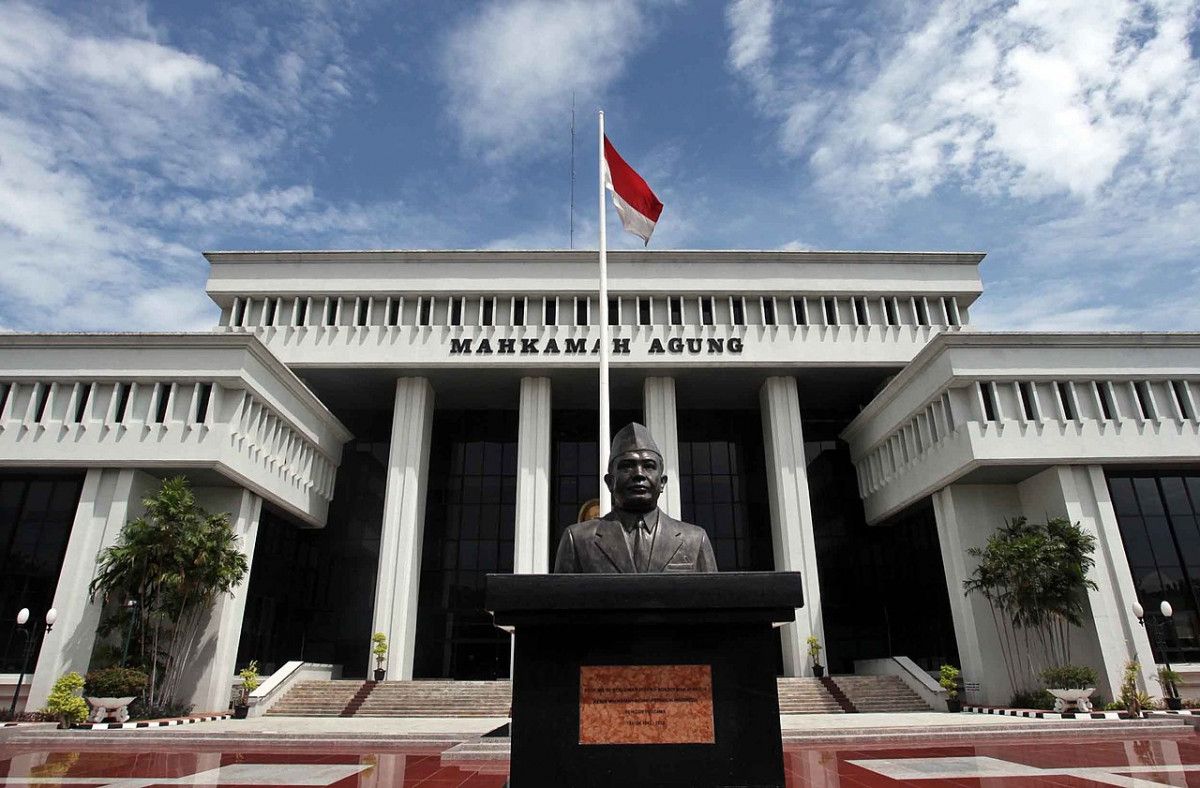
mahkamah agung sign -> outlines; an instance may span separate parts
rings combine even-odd
[[[588,348],[586,339],[566,339],[561,342],[554,338],[549,338],[544,341],[540,338],[499,338],[494,343],[488,338],[452,338],[449,343],[450,355],[535,354],[548,355],[561,354],[582,355],[599,354],[601,340],[596,340]],[[673,337],[664,341],[658,338],[651,339],[647,350],[647,354],[701,355],[741,354],[745,346],[741,338],[687,338]],[[631,340],[627,338],[612,339],[611,353],[615,355],[627,355],[631,353]]]

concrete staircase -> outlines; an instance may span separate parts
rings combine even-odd
[[[286,695],[268,709],[267,716],[338,717],[366,683],[360,680],[332,680],[330,681],[299,681],[287,691]]]
[[[366,682],[360,680],[300,681],[267,711],[268,716],[449,717],[508,717],[511,706],[511,683],[507,681],[468,681],[434,680]],[[833,681],[858,712],[930,711],[929,707],[896,676],[834,676]],[[846,711],[817,678],[779,678],[778,683],[780,714],[842,713]]]
[[[904,712],[931,711],[930,706],[923,700],[897,676],[887,675],[849,675],[831,677],[858,712]]]
[[[844,711],[834,697],[828,692],[819,679],[813,678],[777,678],[780,714],[789,714],[842,713]]]
[[[268,716],[302,716],[415,717],[508,717],[511,703],[511,684],[507,681],[467,681],[433,680],[369,682],[357,680],[299,682],[266,712]]]
[[[354,716],[381,717],[509,717],[511,704],[511,681],[490,681],[418,680],[414,681],[387,681],[378,683],[356,711]]]

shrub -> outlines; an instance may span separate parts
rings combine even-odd
[[[384,661],[388,651],[388,647],[386,635],[382,632],[377,632],[372,635],[372,654],[375,655],[377,668],[382,669]]]
[[[1039,676],[1047,688],[1060,689],[1081,689],[1094,688],[1098,682],[1097,672],[1089,666],[1063,665],[1044,669]]]
[[[117,698],[143,695],[150,677],[138,670],[116,667],[112,667],[88,672],[85,679],[84,694],[89,697],[98,697]]]
[[[55,683],[49,695],[44,712],[49,715],[59,720],[59,728],[68,728],[86,719],[88,715],[88,705],[78,693],[84,688],[84,679],[78,672],[70,672],[59,678]]]
[[[258,664],[256,660],[252,660],[246,668],[242,669],[239,673],[242,683],[238,703],[243,706],[248,703],[250,693],[251,693],[261,685],[262,681],[258,669]]]
[[[818,639],[815,635],[809,635],[806,641],[808,649],[808,654],[815,664],[818,662],[822,648]]]
[[[1023,709],[1046,710],[1052,710],[1055,704],[1055,698],[1047,690],[1043,689],[1035,692],[1019,692],[1014,695],[1010,702],[1010,707]]]
[[[1174,697],[1178,695],[1178,687],[1182,680],[1182,676],[1176,671],[1165,666],[1159,668],[1157,672],[1157,680],[1162,687],[1165,695],[1170,697]]]
[[[957,697],[958,680],[961,673],[954,665],[945,664],[940,667],[940,673],[938,682],[940,686],[947,690],[948,699],[953,699]]]

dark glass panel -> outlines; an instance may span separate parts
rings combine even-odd
[[[1133,483],[1136,496],[1137,495],[1141,512],[1145,515],[1164,515],[1163,503],[1159,494],[1155,478],[1134,478]]]
[[[40,621],[52,604],[83,482],[83,474],[57,472],[31,473],[6,472],[0,475],[0,618],[5,624],[0,630],[0,673],[18,673],[22,667],[25,639],[15,626],[15,614],[23,607],[30,608],[32,621]],[[33,671],[41,646],[41,639],[37,637],[27,668]]]
[[[1200,523],[1195,510],[1196,500],[1192,492],[1200,489],[1200,473],[1163,472],[1109,473],[1109,487],[1139,601],[1148,612],[1147,625],[1157,626],[1161,618],[1156,614],[1160,601],[1170,601],[1175,610],[1174,621],[1163,630],[1165,639],[1150,638],[1157,659],[1167,658],[1172,661],[1195,661],[1200,659]]]
[[[1115,512],[1118,516],[1127,515],[1140,515],[1140,510],[1137,504],[1137,498],[1134,492],[1132,480],[1128,478],[1111,478],[1109,482],[1109,489]]]
[[[421,568],[414,675],[419,678],[495,679],[509,675],[510,638],[491,624],[490,616],[482,609],[486,574],[511,570],[515,511],[517,416],[516,411],[456,411],[436,413],[434,422],[424,540],[442,546],[440,552],[448,560],[444,567],[424,563]],[[461,455],[463,463],[457,467],[453,459]]]

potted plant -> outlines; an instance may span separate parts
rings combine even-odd
[[[961,672],[954,665],[944,664],[940,667],[939,685],[947,691],[947,708],[950,713],[959,713],[961,710],[961,701],[958,697],[958,682]]]
[[[1182,700],[1179,695],[1178,687],[1182,680],[1181,674],[1166,666],[1159,668],[1157,672],[1157,680],[1163,688],[1165,702],[1169,710],[1179,711],[1182,707]]]
[[[59,678],[55,683],[48,697],[44,712],[49,715],[58,719],[60,728],[67,729],[74,725],[87,719],[88,705],[80,695],[85,683],[83,676],[76,672],[70,672]]]
[[[241,686],[238,693],[238,697],[233,706],[235,719],[246,719],[248,715],[249,701],[250,694],[260,686],[262,682],[258,670],[257,661],[252,660],[246,668],[242,669],[239,673],[241,680]]]
[[[384,668],[384,661],[388,652],[388,647],[386,635],[381,632],[375,632],[372,637],[372,652],[376,661],[376,667],[374,671],[374,680],[378,682],[384,680],[386,672]]]
[[[95,722],[101,722],[110,717],[114,717],[117,722],[127,722],[130,716],[128,705],[145,692],[149,679],[148,675],[141,671],[119,667],[111,667],[88,672],[85,678],[84,697],[92,709],[91,720]]]
[[[815,635],[810,635],[807,639],[808,655],[811,659],[813,663],[813,672],[815,677],[820,678],[824,676],[825,668],[819,662],[820,655],[822,648],[818,639]]]
[[[1040,675],[1047,689],[1056,699],[1054,711],[1065,712],[1072,703],[1078,711],[1086,713],[1092,711],[1092,704],[1088,699],[1094,691],[1098,678],[1096,671],[1088,666],[1064,665],[1044,669]]]

